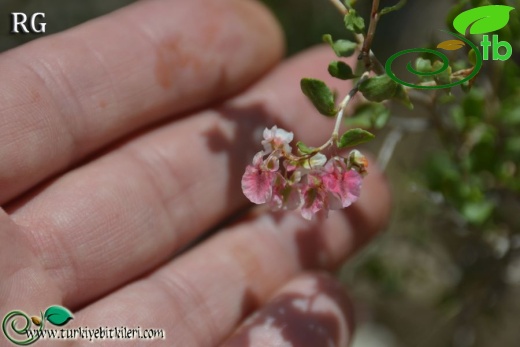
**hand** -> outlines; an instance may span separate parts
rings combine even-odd
[[[366,179],[360,201],[343,212],[331,213],[327,220],[305,221],[296,212],[272,214],[259,207],[251,209],[240,188],[241,174],[260,147],[261,130],[277,123],[311,145],[327,137],[334,122],[317,116],[298,88],[299,79],[305,75],[326,79],[324,66],[332,57],[328,49],[315,49],[285,62],[260,79],[282,56],[281,32],[271,16],[256,3],[242,0],[214,1],[149,0],[138,3],[58,35],[46,37],[0,55],[0,201],[3,207],[0,218],[0,318],[15,309],[34,315],[52,305],[63,305],[74,312],[74,319],[62,328],[130,327],[164,329],[165,340],[146,341],[144,345],[189,346],[240,346],[307,346],[345,346],[351,335],[351,309],[340,285],[325,274],[305,273],[309,269],[334,269],[387,223],[389,195],[381,174],[372,166]],[[113,345],[143,345],[142,340],[122,340]],[[56,341],[40,340],[38,345],[54,345]],[[76,339],[70,344],[88,344],[88,340]],[[256,315],[244,324],[243,320],[256,311]],[[2,345],[9,344],[1,334]]]

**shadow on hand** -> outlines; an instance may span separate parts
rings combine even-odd
[[[303,347],[307,346],[320,347],[338,346],[346,343],[353,331],[352,305],[344,289],[340,284],[329,277],[321,274],[315,274],[310,277],[313,281],[313,288],[307,288],[306,283],[302,283],[301,290],[289,291],[278,295],[248,319],[242,327],[223,344],[227,347],[241,347],[265,345],[270,342],[274,345],[283,341],[283,345]],[[325,298],[329,300],[335,308],[322,304]]]

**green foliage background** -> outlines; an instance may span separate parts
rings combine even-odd
[[[507,64],[486,62],[485,70],[472,91],[466,94],[454,87],[453,96],[440,95],[435,106],[417,105],[412,112],[400,105],[391,105],[388,125],[377,133],[378,139],[368,147],[377,154],[388,135],[401,127],[405,130],[387,169],[395,201],[393,220],[388,230],[341,271],[340,275],[349,287],[357,307],[360,331],[379,342],[357,341],[356,347],[437,347],[442,346],[465,347],[520,347],[520,203],[520,23],[519,1],[445,0],[434,1],[411,0],[402,10],[385,16],[379,25],[373,49],[380,60],[385,61],[391,54],[404,49],[427,46],[440,42],[437,29],[445,29],[457,13],[472,6],[490,4],[508,4],[515,7],[508,27],[499,32],[500,37],[513,45],[514,56]],[[280,19],[286,33],[288,56],[320,42],[323,33],[330,33],[335,38],[348,38],[340,16],[327,0],[263,0]],[[9,12],[46,12],[48,34],[62,30],[108,12],[134,1],[130,0],[99,0],[77,1],[49,0],[0,0],[0,28],[9,28]],[[0,50],[4,50],[34,39],[34,35],[9,35],[6,29],[0,37]],[[359,11],[366,19],[371,1],[358,0]],[[382,0],[382,6],[392,5],[396,1]]]

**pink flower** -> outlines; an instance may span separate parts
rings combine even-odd
[[[324,188],[341,201],[341,207],[348,207],[359,198],[361,189],[362,177],[356,170],[347,170],[346,164],[344,163],[342,159],[335,157],[330,160],[324,167],[324,172],[322,176]]]
[[[308,178],[310,182],[302,187],[302,191],[301,191],[303,202],[301,209],[301,214],[305,219],[310,220],[322,209],[326,214],[328,211],[328,201],[327,192],[323,188],[321,180],[317,177],[313,176],[309,176]]]
[[[368,161],[365,156],[364,156],[357,150],[353,150],[349,153],[348,160],[348,168],[350,168],[354,169],[358,172],[364,177],[367,173]]]
[[[270,207],[274,210],[292,210],[298,208],[300,205],[301,200],[300,193],[298,189],[297,185],[292,185],[286,181],[284,177],[278,174],[275,180],[272,193],[272,198],[270,202]]]
[[[288,132],[283,129],[278,129],[277,126],[274,126],[270,129],[265,129],[263,133],[264,140],[261,142],[264,147],[264,151],[267,153],[271,153],[275,150],[281,150],[286,153],[291,153],[292,149],[289,144],[293,139],[294,136],[292,132]]]
[[[289,144],[293,138],[293,134],[273,125],[272,129],[264,129],[263,151],[258,152],[254,157],[252,165],[248,165],[242,178],[242,189],[246,197],[254,203],[259,204],[268,203],[272,210],[290,210],[300,208],[303,217],[309,220],[322,211],[326,216],[329,210],[338,210],[349,206],[359,198],[362,178],[366,173],[367,159],[355,149],[346,158],[335,156],[329,159],[322,152],[294,155]]]
[[[252,202],[256,204],[260,204],[268,202],[271,199],[273,182],[277,174],[273,171],[263,168],[263,152],[258,152],[253,159],[253,165],[248,165],[242,179],[242,189],[246,197]]]
[[[314,215],[323,210],[327,215],[329,210],[335,210],[348,207],[359,198],[360,194],[362,179],[361,175],[355,170],[348,170],[342,158],[334,157],[328,161],[326,165],[318,170],[314,170],[307,175],[307,183],[302,186],[301,191],[303,202],[301,212],[303,217],[310,220]]]

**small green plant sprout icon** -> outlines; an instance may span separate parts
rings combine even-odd
[[[38,327],[37,331],[43,331],[46,321],[56,326],[62,326],[64,325],[73,318],[72,313],[67,309],[61,306],[55,305],[56,306],[51,306],[43,313],[40,312],[40,316],[34,316],[30,317],[22,311],[16,310],[9,312],[4,318],[2,324],[2,329],[4,334],[8,340],[16,345],[25,346],[32,344],[38,340],[42,336],[37,333],[31,334],[30,337],[24,340],[17,339],[10,335],[14,333],[20,336],[29,336],[27,334],[31,327],[31,322]],[[25,321],[21,328],[17,323],[16,318],[21,318]]]
[[[454,19],[453,24],[454,28],[462,35],[471,34],[476,35],[481,34],[485,34],[499,30],[506,26],[509,21],[509,12],[514,9],[514,7],[502,5],[489,5],[471,9],[461,13]]]
[[[58,326],[62,326],[64,325],[73,318],[73,316],[71,312],[67,309],[61,306],[54,306],[48,307],[44,314],[44,320],[46,320],[52,324]]]

